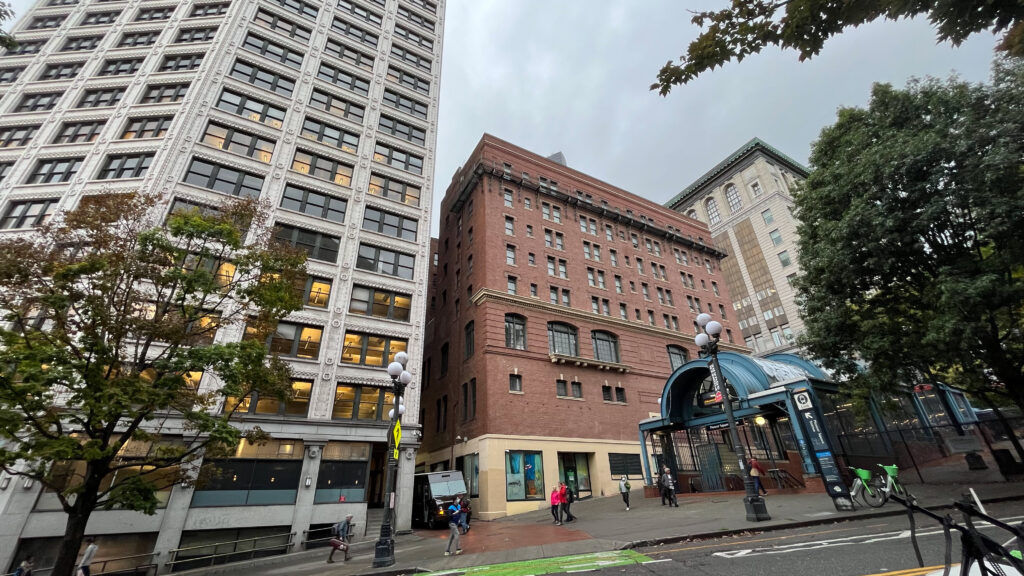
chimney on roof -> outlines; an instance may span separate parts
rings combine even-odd
[[[547,157],[546,159],[554,162],[563,166],[567,166],[565,157],[563,153],[559,151]]]

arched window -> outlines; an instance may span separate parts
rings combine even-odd
[[[673,345],[666,346],[667,347],[671,368],[673,371],[684,364],[688,361],[688,354],[687,350],[681,347]]]
[[[713,225],[721,222],[721,218],[717,202],[714,198],[708,198],[705,202],[706,211],[708,215],[709,223]]]
[[[515,314],[505,314],[505,333],[506,347],[514,349],[526,350],[526,321],[525,317]]]
[[[617,336],[609,332],[601,331],[593,331],[592,336],[595,359],[608,362],[619,362],[619,352]]]
[[[695,220],[699,220],[696,210],[690,209],[686,214],[686,216]]]
[[[726,197],[731,213],[735,212],[741,208],[742,208],[742,201],[738,191],[735,185],[729,184],[726,188]]]
[[[550,322],[548,325],[549,349],[550,353],[571,356],[578,356],[578,350],[577,331],[575,327],[569,324],[554,322]]]

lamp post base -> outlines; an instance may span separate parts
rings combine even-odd
[[[394,548],[394,540],[389,538],[377,540],[375,547],[375,553],[372,565],[374,568],[391,566],[395,563]]]
[[[772,520],[766,508],[765,500],[761,497],[756,495],[752,496],[749,495],[744,497],[744,502],[746,513],[746,520],[752,522]]]

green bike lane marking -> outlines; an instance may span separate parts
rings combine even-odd
[[[614,551],[601,552],[525,561],[470,567],[463,569],[438,571],[429,573],[435,576],[458,573],[468,576],[532,576],[573,571],[591,570],[649,561],[651,558],[631,550],[618,550]]]

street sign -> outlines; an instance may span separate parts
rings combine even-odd
[[[832,498],[836,509],[842,511],[848,511],[853,509],[853,503],[847,488],[840,475],[826,434],[825,427],[809,393],[805,391],[800,391],[792,395],[798,412],[802,418],[804,432],[810,442],[814,457],[818,464],[827,492]]]
[[[398,446],[399,446],[402,434],[401,433],[401,426],[400,421],[396,421],[393,429],[394,445],[395,446],[393,456],[396,461],[399,457],[399,451]]]

